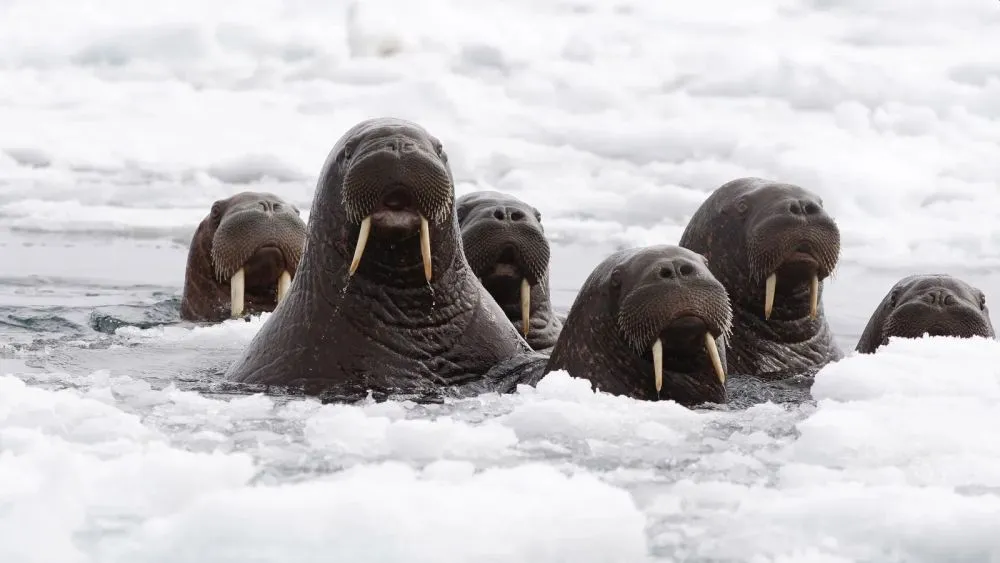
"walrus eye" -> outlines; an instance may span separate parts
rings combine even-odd
[[[986,297],[984,293],[980,293],[980,306],[981,310],[985,310],[986,306]]]
[[[220,201],[216,201],[213,205],[211,209],[210,215],[211,221],[213,225],[217,226],[221,220],[223,203]]]
[[[889,304],[890,308],[895,308],[897,303],[898,295],[898,290],[893,290],[890,294],[890,299]]]
[[[737,211],[741,214],[746,213],[748,209],[748,206],[743,198],[737,200],[735,204]]]
[[[536,209],[534,209],[534,213],[535,217],[538,222],[541,222],[541,216],[540,212]]]

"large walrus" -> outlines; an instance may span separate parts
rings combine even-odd
[[[708,197],[694,214],[682,235],[679,244],[705,256],[710,270],[726,288],[733,308],[733,331],[727,350],[730,373],[774,377],[812,373],[816,368],[843,357],[825,317],[822,302],[823,283],[838,263],[840,248],[840,233],[835,221],[826,212],[819,196],[798,186],[755,178],[742,178],[724,184]]]
[[[546,366],[546,371],[565,370],[572,376],[587,379],[600,391],[646,400],[672,400],[685,406],[726,402],[726,360],[724,343],[731,326],[731,310],[726,291],[709,270],[703,257],[689,250],[669,245],[620,250],[601,262],[584,283],[569,312],[562,332]]]
[[[887,343],[890,337],[919,338],[926,334],[933,336],[953,336],[967,338],[975,336],[995,339],[995,332],[991,322],[984,292],[962,280],[946,274],[918,274],[905,277],[894,284],[870,317],[855,349],[862,353],[873,353],[881,346]]]
[[[365,119],[346,132],[332,149],[320,175],[312,206],[304,255],[288,294],[226,374],[229,379],[244,382],[305,387],[306,392],[359,399],[364,393],[440,397],[442,389],[505,379],[505,390],[512,389],[525,365],[532,365],[540,377],[545,358],[532,351],[477,279],[464,257],[456,215],[452,174],[441,143],[418,124],[394,118]]]
[[[496,191],[478,191],[459,197],[456,203],[458,220],[461,231],[465,255],[472,269],[515,327],[522,331],[529,345],[537,351],[548,351],[554,346],[563,324],[552,310],[549,289],[549,266],[550,248],[542,226],[539,211],[516,197]]]
[[[190,244],[180,311],[181,319],[191,321],[221,321],[229,317],[271,311],[287,292],[298,266],[305,239],[305,226],[297,208],[271,193],[243,192],[214,202],[209,213],[198,225]]]

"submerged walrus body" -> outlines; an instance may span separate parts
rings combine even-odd
[[[541,223],[541,216],[537,209],[510,195],[494,191],[478,191],[463,196],[457,200],[457,213],[466,257],[472,269],[515,327],[519,329],[534,350],[546,352],[554,346],[562,328],[562,322],[552,310],[550,295],[549,268],[550,248]]]
[[[727,348],[730,372],[765,377],[781,377],[814,372],[825,364],[843,357],[824,314],[822,299],[823,284],[837,265],[840,249],[840,235],[836,222],[825,212],[820,197],[798,186],[753,178],[742,178],[726,183],[710,195],[694,214],[682,235],[679,244],[705,256],[710,270],[726,289],[733,308],[733,332]]]
[[[510,390],[517,383],[538,381],[545,358],[534,353],[476,278],[463,253],[456,214],[452,176],[442,144],[419,125],[399,119],[383,118],[363,121],[346,132],[331,151],[318,180],[303,257],[289,293],[227,373],[229,379],[242,382],[302,386],[310,392],[356,398],[370,392],[388,395],[434,393],[447,389]]]

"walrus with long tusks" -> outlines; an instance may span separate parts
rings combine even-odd
[[[822,300],[823,283],[837,266],[840,249],[840,232],[834,220],[824,209],[822,201],[817,195],[798,186],[755,178],[741,178],[727,183],[715,190],[695,212],[681,237],[679,244],[705,256],[710,270],[726,289],[733,308],[733,332],[727,350],[730,372],[746,375],[776,377],[808,373],[843,356],[824,315]]]
[[[903,278],[894,284],[870,317],[856,347],[857,352],[873,353],[892,337],[919,338],[926,334],[932,336],[952,336],[966,338],[977,336],[992,339],[996,337],[991,321],[985,293],[960,279],[946,274],[915,274]]]
[[[516,197],[496,191],[478,191],[461,196],[456,203],[458,220],[461,231],[465,255],[472,269],[515,327],[521,331],[530,346],[537,351],[549,351],[554,346],[562,327],[562,322],[552,310],[549,292],[549,269],[550,247],[543,228],[539,211]]]
[[[226,374],[231,381],[305,387],[306,392],[341,397],[345,400],[364,398],[365,394],[435,396],[450,389],[512,390],[518,382],[534,382],[542,373],[545,357],[533,352],[475,276],[464,255],[456,216],[453,178],[442,143],[417,123],[393,118],[365,119],[347,131],[332,148],[317,182],[303,257],[288,294]]]
[[[190,244],[180,311],[181,319],[191,321],[219,321],[248,314],[272,311],[287,293],[295,274],[304,247],[306,228],[295,206],[270,193],[242,192],[214,202],[209,213],[197,227]]]
[[[590,380],[593,387],[601,391],[643,400],[671,400],[688,407],[709,403],[725,403],[727,399],[725,341],[731,327],[731,309],[725,289],[709,270],[703,256],[670,244],[618,251],[601,262],[586,280],[571,307],[561,334],[546,366],[546,371],[565,370],[572,376]]]

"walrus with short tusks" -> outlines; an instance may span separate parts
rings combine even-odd
[[[197,227],[190,244],[179,317],[184,320],[217,322],[232,317],[271,311],[286,294],[296,271],[305,241],[305,226],[297,208],[271,193],[243,192],[214,202],[209,213]]]
[[[726,290],[710,271],[703,256],[670,244],[618,251],[601,262],[586,280],[571,307],[559,339],[551,354],[546,371],[565,370],[572,376],[590,380],[593,387],[603,392],[644,400],[671,400],[688,407],[709,403],[725,403],[727,399],[725,341],[731,327],[732,314]]]
[[[366,395],[440,397],[446,390],[477,388],[477,392],[500,389],[506,392],[530,377],[540,378],[545,358],[533,352],[475,276],[464,257],[455,210],[453,177],[442,143],[416,123],[393,118],[363,120],[347,131],[331,150],[317,182],[303,257],[288,294],[226,374],[228,379],[242,382],[304,387],[307,393],[358,399]]]
[[[873,353],[881,346],[886,345],[891,337],[910,338],[919,338],[926,334],[930,336],[951,336],[965,338],[977,336],[992,339],[996,337],[983,291],[954,276],[943,274],[915,274],[903,278],[894,284],[870,317],[855,350],[862,353]]]
[[[678,244],[705,256],[710,270],[726,289],[733,308],[733,331],[728,343],[727,354],[730,373],[769,377],[813,374],[819,367],[843,357],[825,317],[822,301],[823,283],[838,264],[840,249],[840,232],[833,218],[824,210],[822,200],[815,194],[798,186],[755,178],[741,178],[722,185],[706,199],[692,217]]]
[[[521,330],[529,345],[536,351],[548,351],[554,346],[563,324],[552,310],[549,292],[549,269],[550,247],[543,228],[539,211],[516,197],[496,191],[479,191],[464,195],[456,200],[457,214],[465,255],[473,271],[516,328]]]

